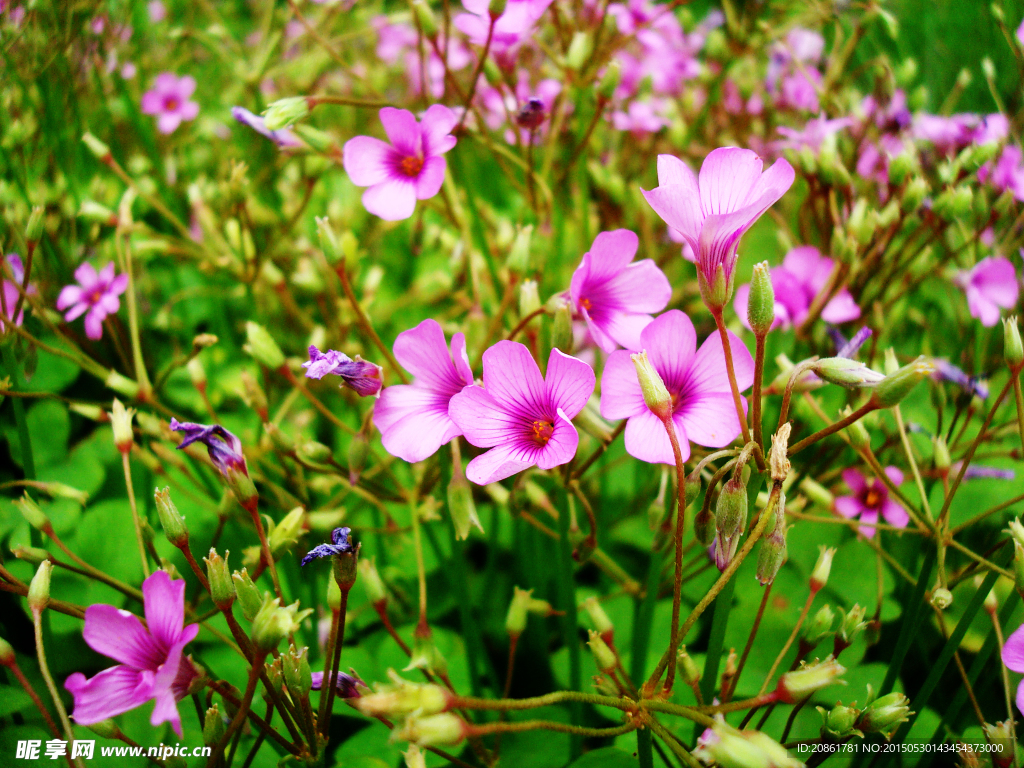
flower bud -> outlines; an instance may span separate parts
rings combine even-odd
[[[1004,332],[1004,359],[1009,368],[1013,371],[1019,371],[1024,364],[1024,347],[1022,343],[1016,315],[1003,320]]]
[[[525,629],[529,612],[546,617],[556,613],[550,604],[546,601],[532,597],[533,590],[523,590],[518,587],[514,587],[514,595],[506,619],[506,630],[510,636],[518,637]]]
[[[296,455],[299,460],[308,465],[324,465],[329,463],[333,458],[333,453],[330,447],[317,441],[310,440],[297,447]]]
[[[872,387],[885,378],[885,376],[867,367],[864,363],[847,358],[835,357],[817,360],[810,369],[822,379],[848,389],[853,389],[865,387]]]
[[[819,556],[812,572],[810,579],[810,590],[815,593],[824,587],[827,583],[836,549],[819,546]]]
[[[802,636],[802,641],[812,649],[822,641],[833,633],[831,628],[834,620],[834,613],[829,605],[825,603],[816,613],[808,623],[804,625]]]
[[[907,721],[911,712],[909,708],[909,700],[903,693],[893,692],[875,699],[865,706],[856,727],[865,732],[873,732],[888,733],[892,731],[902,723]],[[869,686],[869,700],[871,697],[871,691]]]
[[[253,621],[262,606],[263,596],[252,581],[245,568],[232,574],[232,582],[242,610],[243,616],[249,621]]]
[[[392,732],[391,740],[403,740],[423,746],[451,746],[459,744],[469,732],[469,726],[457,715],[450,713],[444,713],[430,716],[421,716],[417,714],[406,719],[400,727],[396,727]]]
[[[700,495],[702,487],[702,482],[700,472],[695,470],[685,476],[684,483],[684,502],[688,508],[696,499]]]
[[[264,602],[252,622],[252,640],[257,649],[264,652],[269,652],[276,648],[282,640],[300,628],[300,622],[307,616],[312,613],[312,609],[299,610],[299,601],[285,607],[280,607],[280,600],[276,598]]]
[[[944,587],[938,587],[933,590],[930,601],[932,605],[940,610],[944,610],[952,604],[953,600],[952,592]]]
[[[518,229],[510,247],[506,263],[507,268],[516,274],[523,275],[530,271],[533,225],[526,225]],[[521,288],[519,310],[522,318],[539,307],[539,295],[537,299],[538,306],[524,312],[524,293],[535,292],[536,281],[525,281]],[[532,289],[526,289],[526,282],[534,283]]]
[[[933,460],[935,468],[941,472],[945,472],[949,470],[951,465],[951,459],[948,447],[943,436],[937,435],[932,438],[933,446]]]
[[[930,192],[930,188],[928,183],[922,176],[916,176],[910,180],[903,193],[901,204],[902,209],[906,213],[912,213],[918,210]]]
[[[428,683],[422,684],[411,683],[398,676],[393,670],[387,670],[392,683],[388,685],[380,686],[376,692],[366,694],[352,701],[353,705],[362,713],[371,717],[383,716],[394,720],[418,712],[423,715],[431,715],[447,711],[452,704],[452,694],[442,686]]]
[[[289,97],[272,102],[264,112],[264,124],[267,130],[276,131],[286,127],[308,116],[310,109],[309,99],[303,95],[294,97]]]
[[[593,42],[589,34],[583,31],[578,31],[573,36],[566,54],[565,61],[568,68],[575,71],[579,71],[587,62],[593,49]]]
[[[836,655],[853,643],[856,637],[866,628],[868,623],[864,619],[867,610],[856,603],[848,612],[839,607],[839,623],[834,643]]]
[[[686,684],[692,687],[696,685],[700,682],[702,675],[701,671],[686,650],[686,645],[680,647],[676,660],[678,672]]]
[[[433,39],[437,37],[438,31],[438,27],[436,19],[428,3],[424,0],[411,0],[411,6],[414,12],[415,17],[422,32],[428,39]]]
[[[924,356],[920,356],[913,362],[903,367],[886,377],[876,385],[872,397],[873,402],[880,407],[886,408],[895,406],[901,401],[923,380],[931,375],[935,369],[934,364]]]
[[[96,158],[102,162],[108,162],[111,158],[111,153],[109,147],[94,136],[93,134],[87,132],[83,135],[82,140],[86,145],[89,150]]]
[[[111,739],[117,739],[121,737],[121,732],[119,728],[113,720],[108,718],[98,722],[89,724],[84,727],[102,738]]]
[[[703,271],[697,269],[698,283],[702,299],[712,313],[721,312],[731,297],[734,282],[726,277],[723,266],[719,265],[710,282],[704,277]]]
[[[785,495],[780,491],[778,503],[774,512],[775,521],[771,532],[761,540],[759,552],[756,577],[762,586],[773,583],[778,571],[787,559],[787,548],[785,532]],[[768,514],[767,510],[762,514]]]
[[[810,478],[804,478],[799,485],[800,489],[810,502],[826,509],[831,509],[834,502],[834,497],[826,488]]]
[[[775,298],[767,261],[754,265],[747,305],[747,317],[750,328],[759,338],[765,336],[771,328],[775,319]]]
[[[472,488],[469,483],[461,466],[457,466],[453,469],[452,478],[447,491],[448,505],[457,539],[464,540],[468,538],[470,530],[474,525],[482,534],[484,530],[475,507]]]
[[[732,477],[724,484],[716,502],[716,511],[717,531],[723,538],[730,538],[745,529],[747,517],[748,505],[746,489],[741,477]]]
[[[236,594],[235,584],[231,578],[227,561],[230,552],[226,551],[223,559],[212,547],[209,554],[204,560],[206,564],[207,576],[212,600],[217,607],[222,610],[228,610],[234,601]]]
[[[520,284],[518,310],[520,318],[524,318],[541,308],[537,282],[531,279],[527,279]]]
[[[40,206],[34,206],[31,211],[26,225],[25,238],[28,243],[38,243],[42,234],[44,218],[43,219],[44,209]]]
[[[582,607],[587,614],[596,631],[606,643],[612,642],[614,631],[614,626],[607,614],[602,607],[596,597],[592,596],[583,601]]]
[[[46,550],[38,547],[28,546],[19,546],[11,549],[16,558],[23,560],[34,565],[38,565],[49,561],[50,555]]]
[[[888,172],[890,184],[897,187],[902,185],[904,180],[916,170],[916,156],[907,151],[903,151],[889,160]]]
[[[134,409],[126,409],[116,397],[113,401],[112,410],[109,414],[113,432],[114,442],[120,452],[126,453],[131,450],[134,440],[132,421],[135,411]]]
[[[572,310],[569,303],[563,302],[555,312],[553,317],[551,342],[553,347],[568,355],[572,354],[573,347]]]
[[[189,535],[183,517],[179,512],[170,497],[169,488],[156,489],[154,495],[158,516],[166,538],[173,545],[178,548],[187,546]]]
[[[274,339],[265,328],[249,320],[246,324],[247,343],[244,348],[255,360],[270,369],[275,370],[281,367],[285,362],[285,357]]]
[[[426,768],[425,754],[417,744],[411,744],[409,750],[402,753],[405,761],[406,768]]]
[[[702,546],[709,546],[715,538],[717,527],[717,521],[715,515],[710,509],[702,507],[695,517],[694,522],[694,534],[696,539],[700,542]]]
[[[1015,725],[1013,721],[1009,720],[994,724],[984,723],[982,727],[987,741],[990,742],[995,751],[993,765],[1006,768],[1015,764],[1013,745]]]
[[[418,628],[414,635],[413,647],[409,662],[403,671],[409,671],[415,669],[422,669],[437,675],[444,675],[447,671],[447,662],[437,646],[429,629],[421,633]]]
[[[785,747],[758,731],[739,731],[721,720],[704,732],[698,740],[698,746],[691,754],[705,764],[716,764],[724,768],[800,768],[804,763],[790,757]]]
[[[206,373],[201,361],[198,357],[192,357],[186,365],[186,369],[189,375],[192,385],[201,392],[205,390],[207,383],[207,378]]]
[[[359,561],[358,566],[361,578],[361,582],[366,590],[367,596],[371,604],[375,606],[386,603],[387,599],[387,594],[385,586],[376,568],[374,559],[370,558],[366,558]]]
[[[802,663],[800,669],[785,673],[780,680],[776,691],[780,700],[786,703],[796,703],[805,699],[816,691],[839,681],[838,678],[845,673],[846,669],[830,655],[823,661],[817,661],[812,664]]]
[[[821,731],[823,737],[834,739],[847,739],[853,736],[864,736],[855,727],[860,715],[860,710],[839,704],[828,711],[821,707],[816,707],[823,717],[823,723]]]
[[[672,417],[672,399],[660,375],[648,358],[646,351],[629,355],[635,367],[644,401],[650,411],[664,422]]]
[[[592,630],[588,630],[589,638],[588,644],[595,661],[597,668],[601,671],[607,673],[614,671],[617,666],[616,656],[599,633]]]
[[[308,695],[312,685],[312,678],[310,666],[308,662],[308,648],[304,647],[298,651],[293,645],[287,654],[282,655],[284,679],[293,699],[301,699]]]
[[[14,503],[28,523],[34,528],[44,532],[51,528],[51,524],[47,517],[35,501],[26,492],[23,497],[14,501]]]
[[[224,719],[220,712],[216,702],[213,706],[206,710],[202,732],[203,741],[205,745],[212,746],[217,745],[224,734],[226,729]]]
[[[48,560],[43,560],[39,565],[36,572],[31,581],[27,597],[28,604],[33,613],[39,613],[47,607],[50,597],[50,583],[53,564]]]
[[[267,533],[268,543],[272,555],[276,558],[297,542],[304,529],[305,515],[305,509],[301,506],[293,509],[278,523],[271,522]]]
[[[11,667],[16,663],[16,656],[13,647],[4,639],[0,636],[0,666]]]

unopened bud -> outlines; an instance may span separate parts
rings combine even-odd
[[[811,370],[825,381],[850,389],[874,386],[885,378],[885,376],[867,367],[864,363],[847,358],[834,357],[819,360],[814,363]]]
[[[179,512],[170,497],[169,488],[156,489],[154,496],[159,519],[166,538],[175,547],[180,548],[188,544],[189,534],[183,517]]]
[[[276,131],[286,127],[308,116],[310,110],[309,101],[304,95],[303,96],[289,97],[272,102],[264,112],[264,124],[268,131]]]
[[[530,271],[531,255],[530,257],[533,229],[533,225],[527,225],[518,230],[512,243],[506,263],[509,270],[519,274],[525,274]],[[523,295],[527,293],[526,282],[533,283],[532,292],[536,293],[536,281],[524,281],[520,296],[520,315],[524,317],[539,307],[539,297],[537,298],[538,306],[525,312]]]
[[[932,605],[940,610],[944,610],[952,604],[953,600],[952,592],[944,587],[938,587],[933,590],[930,602]]]
[[[305,509],[301,506],[293,509],[278,523],[271,522],[267,535],[269,547],[275,559],[281,554],[296,543],[304,528],[305,516]]]
[[[299,629],[301,621],[307,616],[312,613],[312,609],[299,610],[299,605],[297,601],[290,605],[281,608],[279,599],[266,600],[252,621],[252,640],[257,649],[264,652],[269,652],[276,648],[286,637]]]
[[[281,367],[285,361],[284,355],[271,335],[264,327],[250,321],[246,323],[247,343],[244,348],[255,360],[270,369],[275,370]]]
[[[858,728],[868,733],[872,732],[889,733],[902,723],[907,721],[911,712],[909,708],[909,700],[903,693],[893,692],[872,701],[865,707],[857,724]]]
[[[109,415],[113,432],[114,442],[120,452],[125,453],[131,450],[134,440],[132,421],[135,411],[134,409],[126,409],[116,397],[113,401],[112,410]]]
[[[834,619],[834,615],[833,611],[829,605],[825,603],[816,613],[808,623],[804,625],[802,636],[803,642],[812,649],[829,636],[833,634],[832,630],[832,626]]]
[[[283,671],[285,683],[294,699],[301,699],[307,695],[311,689],[312,683],[311,669],[308,660],[308,648],[304,647],[300,650],[291,647],[288,652],[282,656],[283,662]]]
[[[93,155],[102,162],[107,162],[111,157],[110,148],[98,139],[92,134],[88,132],[83,135],[82,140]]]
[[[207,382],[206,372],[202,363],[198,357],[193,357],[186,365],[186,369],[189,375],[192,384],[196,389],[201,391],[205,389]]]
[[[232,575],[232,581],[244,616],[248,621],[252,621],[260,610],[263,602],[263,596],[250,578],[247,569],[243,568]]]
[[[864,735],[854,727],[860,715],[860,711],[852,707],[837,704],[832,710],[828,711],[821,707],[816,708],[823,715],[822,735],[836,740],[849,738],[856,735]]]
[[[778,572],[787,559],[787,547],[785,531],[785,495],[780,491],[778,503],[774,512],[775,520],[772,531],[761,541],[759,552],[756,577],[762,586],[773,583]],[[767,510],[762,514],[768,514]]]
[[[585,65],[588,60],[593,49],[593,42],[589,34],[583,31],[578,31],[573,36],[566,54],[565,60],[568,68],[578,71]]]
[[[784,674],[780,680],[776,690],[780,700],[786,703],[798,703],[820,689],[840,681],[838,678],[847,670],[830,655],[825,660],[811,664],[803,664],[800,669]]]
[[[531,279],[527,279],[522,282],[519,293],[519,304],[518,309],[520,318],[524,318],[532,314],[541,308],[537,282]]]
[[[847,437],[852,447],[856,450],[867,450],[870,446],[870,437],[862,419],[853,422],[843,430]],[[851,412],[848,406],[841,413],[842,416],[848,416]]]
[[[589,639],[588,643],[598,669],[603,672],[610,673],[617,667],[617,661],[614,653],[609,647],[599,633],[589,629]]]
[[[1004,330],[1004,359],[1006,363],[1012,371],[1019,371],[1024,365],[1024,346],[1022,343],[1018,325],[1017,316],[1013,316],[1003,320]]]
[[[819,549],[820,553],[813,570],[810,579],[810,590],[815,593],[819,591],[827,584],[831,569],[836,549],[822,546]]]
[[[939,435],[933,437],[933,456],[935,468],[941,472],[945,472],[949,470],[951,465],[951,459],[948,447],[943,436]]]
[[[873,402],[880,407],[886,408],[895,406],[901,401],[922,381],[933,373],[935,369],[934,363],[921,355],[918,359],[886,377],[876,385],[872,397]]]
[[[33,613],[41,612],[47,607],[50,597],[50,583],[53,564],[48,560],[43,560],[39,565],[30,585],[27,597],[28,604]]]
[[[353,485],[357,485],[369,453],[369,441],[365,433],[361,430],[352,437],[349,443],[347,451],[347,458],[349,474],[349,482]]]
[[[117,739],[121,737],[121,732],[119,728],[113,720],[108,718],[95,723],[91,723],[85,726],[89,730],[102,738],[111,739]]]
[[[672,415],[672,399],[659,373],[649,359],[645,351],[629,355],[635,367],[643,398],[649,410],[665,423]]]
[[[388,673],[393,683],[379,687],[377,691],[362,696],[352,700],[352,704],[362,713],[372,717],[382,716],[391,719],[398,719],[416,712],[425,715],[431,715],[448,711],[452,702],[452,695],[444,687],[431,683],[418,684],[407,681],[397,675],[392,669]]]
[[[553,347],[560,350],[567,355],[571,355],[573,350],[572,309],[568,302],[563,302],[554,313],[551,341]]]
[[[601,78],[598,87],[598,97],[606,101],[612,99],[619,85],[622,75],[621,63],[616,59],[612,59],[607,66],[605,72]]]
[[[680,647],[678,652],[676,661],[677,665],[677,670],[687,684],[692,687],[700,682],[702,675],[701,671],[688,653],[687,653],[685,645]]]
[[[223,559],[212,547],[209,554],[204,560],[206,564],[207,576],[212,600],[217,607],[222,610],[228,610],[236,598],[236,588],[228,567],[227,559],[230,553],[226,551]],[[244,602],[243,604],[243,613],[245,613]]]
[[[723,486],[716,503],[716,517],[717,529],[720,539],[729,539],[745,530],[748,511],[748,503],[746,487],[740,476],[729,479]]]
[[[582,607],[587,614],[597,633],[607,642],[611,642],[613,637],[614,630],[614,626],[607,614],[602,607],[596,597],[590,597],[582,602]]]
[[[767,261],[754,265],[747,306],[747,317],[750,328],[759,338],[765,336],[771,328],[775,319],[775,296]]]
[[[924,178],[917,176],[909,181],[902,197],[901,206],[905,213],[913,213],[919,209],[930,191],[928,183]]]
[[[839,609],[839,623],[835,639],[836,655],[842,650],[852,644],[855,639],[867,626],[865,619],[866,609],[856,603],[848,612],[842,608]]]
[[[447,491],[448,503],[449,510],[455,530],[457,539],[464,540],[468,538],[470,530],[474,525],[482,534],[484,530],[478,516],[473,498],[473,492],[462,467],[458,466],[453,469],[452,478]]]
[[[469,732],[469,726],[457,715],[450,713],[444,713],[425,717],[416,714],[405,719],[401,726],[394,728],[391,739],[408,741],[423,746],[451,746],[459,744]]]
[[[45,531],[51,527],[51,525],[47,517],[35,501],[26,492],[22,498],[15,500],[15,504],[27,522],[34,528],[40,531]]]
[[[402,671],[409,671],[415,669],[422,669],[437,675],[444,675],[447,671],[447,662],[434,641],[432,634],[428,631],[422,634],[418,632],[414,635],[414,641],[409,663]]]
[[[0,666],[11,667],[16,663],[16,656],[13,647],[4,639],[0,637]]]
[[[224,734],[226,729],[223,717],[220,712],[216,703],[206,711],[203,724],[202,735],[204,744],[211,746],[217,745]]]

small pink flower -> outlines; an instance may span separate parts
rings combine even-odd
[[[859,518],[862,524],[859,529],[861,534],[869,538],[874,537],[876,530],[873,524],[877,522],[880,514],[891,526],[905,528],[909,521],[909,514],[900,504],[890,498],[888,488],[880,481],[875,478],[866,479],[857,469],[847,469],[842,472],[843,479],[854,495],[834,498],[834,510],[846,518]],[[897,468],[889,466],[884,471],[891,482],[897,486],[903,482],[903,473]]]
[[[394,345],[395,359],[414,376],[412,384],[389,386],[383,390],[374,408],[374,423],[380,432],[383,446],[390,454],[411,463],[422,461],[463,432],[449,416],[449,403],[452,398],[474,381],[466,352],[465,336],[461,333],[453,334],[450,352],[440,325],[434,319],[427,319],[415,327],[399,334]]]
[[[806,147],[816,154],[820,151],[823,143],[833,135],[853,124],[853,119],[848,117],[832,119],[826,119],[823,115],[808,121],[802,130],[780,125],[777,132],[786,138],[775,143],[775,147],[779,149],[790,149],[799,150]]]
[[[449,415],[472,445],[492,449],[473,459],[466,467],[466,477],[478,486],[496,482],[536,465],[545,470],[567,463],[576,455],[579,437],[571,421],[583,408],[595,387],[595,374],[589,365],[556,349],[551,350],[545,378],[524,344],[505,340],[493,345],[483,355],[483,387],[469,386],[450,399]]]
[[[986,163],[978,172],[979,181],[983,183],[989,183],[997,190],[1001,192],[1009,189],[1018,201],[1024,201],[1024,160],[1020,147],[1009,143],[1003,150],[998,160],[993,163]]]
[[[536,22],[542,17],[552,0],[508,0],[504,11],[495,23],[491,41],[491,51],[500,57],[528,37]],[[491,20],[489,9],[489,0],[463,0],[463,5],[468,12],[454,16],[453,22],[456,28],[468,37],[473,44],[482,47],[486,43]]]
[[[671,310],[659,316],[641,332],[641,344],[672,397],[673,405],[672,421],[678,437],[684,462],[690,455],[689,442],[708,447],[723,447],[732,442],[741,431],[732,394],[720,334],[712,334],[697,350],[695,329],[688,316],[679,310]],[[602,376],[601,415],[610,420],[628,419],[625,431],[625,448],[631,456],[650,463],[675,464],[673,450],[663,422],[646,405],[629,351],[619,350],[609,356]],[[730,332],[730,343],[738,387],[742,392],[753,384],[754,360],[743,343]]]
[[[801,246],[788,251],[781,266],[772,268],[770,272],[775,298],[775,321],[772,327],[783,327],[800,326],[807,317],[811,305],[820,292],[825,288],[834,267],[833,260],[820,254],[815,246]],[[859,318],[861,312],[848,290],[843,287],[823,308],[819,316],[828,323],[842,323]],[[747,304],[750,288],[749,283],[737,288],[734,304],[734,308],[742,323],[747,326]]]
[[[156,23],[163,21],[166,17],[166,8],[162,0],[152,0],[147,3],[147,9],[151,22]]]
[[[61,311],[68,310],[65,315],[65,321],[70,322],[87,312],[85,319],[86,336],[96,341],[102,337],[102,324],[108,314],[116,313],[120,306],[119,296],[125,292],[128,284],[128,275],[124,274],[115,276],[115,268],[113,262],[108,263],[98,274],[93,266],[86,261],[75,270],[75,277],[79,284],[65,286],[59,295],[56,306]]]
[[[1024,626],[1021,626],[1007,638],[1001,652],[1001,657],[1004,665],[1013,672],[1024,673]],[[1017,687],[1016,700],[1016,705],[1019,711],[1024,713],[1024,680]],[[1024,22],[1020,28],[1024,30]],[[1022,32],[1018,30],[1018,38]]]
[[[429,199],[438,193],[444,181],[446,162],[443,155],[455,146],[456,140],[450,133],[459,121],[448,107],[436,104],[427,109],[420,124],[410,111],[386,107],[380,110],[380,118],[391,144],[372,137],[358,136],[347,141],[343,150],[343,165],[353,183],[368,188],[361,197],[365,208],[371,213],[389,221],[402,220],[412,216],[417,200]]]
[[[182,122],[195,119],[199,112],[199,105],[190,99],[196,88],[196,80],[191,76],[187,75],[180,78],[170,72],[163,72],[156,77],[153,88],[142,96],[141,107],[144,114],[158,115],[157,126],[160,133],[169,134],[175,131]]]
[[[672,290],[668,280],[652,259],[647,259],[631,264],[638,247],[638,236],[630,230],[621,229],[597,234],[589,252],[585,253],[571,280],[569,295],[577,313],[585,322],[597,345],[605,352],[610,352],[621,346],[630,349],[639,349],[641,331],[653,320],[651,313],[658,312],[665,308],[671,298]]]
[[[0,331],[5,330],[5,322],[13,320],[13,325],[21,326],[24,316],[24,303],[16,318],[12,317],[20,296],[20,289],[24,281],[24,266],[18,254],[9,254],[6,258],[6,265],[0,264],[0,273],[2,273],[2,283],[3,303],[0,314]],[[26,293],[33,296],[37,291],[36,286],[29,284]]]
[[[659,155],[658,160],[659,186],[650,191],[641,190],[649,204],[669,226],[679,231],[696,255],[699,276],[708,287],[714,283],[717,270],[721,266],[730,294],[740,238],[772,204],[779,200],[795,180],[794,170],[785,159],[779,159],[766,171],[762,173],[763,161],[751,150],[732,148],[720,148],[711,152],[705,159],[698,176],[682,161],[670,155]]]
[[[976,264],[972,269],[958,273],[953,281],[965,291],[970,314],[987,327],[994,326],[1000,319],[1000,308],[1009,309],[1017,304],[1019,287],[1015,269],[1008,259],[1001,257],[987,257]]]
[[[186,696],[189,685],[198,674],[190,658],[183,655],[183,649],[198,634],[199,624],[183,626],[185,581],[172,581],[166,571],[156,571],[143,582],[144,607],[147,626],[143,626],[135,615],[106,604],[91,605],[86,610],[83,637],[92,649],[121,663],[88,679],[80,671],[68,677],[64,686],[74,697],[73,719],[79,724],[90,725],[139,707],[151,699],[156,699],[150,721],[153,726],[169,721],[180,739],[183,735],[176,703]]]

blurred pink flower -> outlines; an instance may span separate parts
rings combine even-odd
[[[151,22],[156,23],[163,21],[166,17],[166,8],[164,4],[161,0],[151,0],[147,4],[147,9]]]
[[[1024,672],[1024,626],[1021,626],[1007,638],[1001,652],[1002,663],[1010,670],[1018,673]],[[1024,713],[1024,679],[1017,687],[1016,698],[1016,705],[1019,711]],[[1017,35],[1020,40],[1024,28],[1024,21],[1018,30]]]
[[[789,251],[784,258],[782,265],[771,269],[771,280],[775,295],[775,321],[772,327],[783,327],[800,326],[806,318],[811,305],[820,292],[825,288],[834,266],[833,260],[822,255],[815,246],[800,246]],[[848,290],[844,287],[822,308],[820,318],[831,323],[842,323],[859,318],[861,312]],[[734,303],[734,308],[742,323],[749,328],[747,318],[747,304],[750,288],[748,283],[737,288]]]
[[[823,143],[830,137],[853,124],[853,119],[849,117],[831,119],[827,119],[822,115],[807,122],[802,130],[786,126],[780,126],[777,132],[786,138],[775,143],[774,147],[778,149],[788,149],[799,150],[806,147],[815,153],[819,152]]]
[[[116,313],[120,306],[119,296],[125,292],[128,284],[128,274],[115,275],[114,263],[110,262],[98,273],[90,263],[86,262],[77,268],[74,274],[78,284],[66,285],[59,294],[56,304],[57,309],[61,311],[68,310],[65,315],[65,321],[71,322],[86,312],[85,327],[87,337],[96,341],[102,337],[102,324],[108,314]]]
[[[638,236],[630,230],[621,229],[598,234],[589,251],[585,253],[571,280],[569,295],[577,315],[582,317],[598,347],[608,353],[620,346],[630,349],[639,349],[641,332],[653,319],[650,314],[663,310],[671,298],[672,290],[667,278],[653,260],[647,259],[631,264],[638,247]]]
[[[796,174],[786,159],[779,159],[762,174],[763,160],[750,150],[727,147],[714,150],[705,159],[698,176],[682,161],[670,155],[658,155],[659,186],[650,191],[641,190],[649,204],[669,226],[679,231],[696,255],[699,275],[708,286],[713,285],[718,268],[722,267],[727,284],[731,288],[739,241],[742,236],[770,206],[780,199],[793,183]]]
[[[413,215],[416,200],[429,199],[438,193],[444,181],[446,162],[443,155],[455,146],[456,138],[450,134],[458,122],[454,113],[446,106],[436,104],[428,108],[419,124],[411,112],[388,107],[381,109],[379,115],[391,144],[372,137],[358,136],[347,141],[343,149],[343,165],[353,183],[368,188],[361,197],[365,208],[371,213],[389,221],[406,219]]]
[[[472,445],[490,450],[473,459],[466,467],[466,477],[475,484],[484,485],[504,479],[535,465],[545,470],[567,463],[575,456],[579,440],[578,434],[571,420],[581,411],[594,390],[595,374],[587,364],[552,348],[545,378],[525,346],[505,339],[483,353],[483,387],[469,386],[451,398],[448,414]]]
[[[490,48],[493,53],[500,57],[528,37],[534,25],[544,14],[552,0],[508,0],[504,11],[495,23]],[[453,20],[455,27],[469,38],[472,43],[482,48],[486,43],[491,22],[489,8],[490,4],[489,0],[463,0],[463,5],[468,12],[456,15]]]
[[[155,698],[155,704],[150,720],[153,726],[169,721],[180,739],[183,735],[176,703],[186,696],[189,686],[198,673],[190,658],[183,655],[183,649],[198,634],[199,624],[183,626],[185,581],[172,579],[162,570],[154,573],[143,582],[144,607],[147,626],[143,626],[135,615],[110,605],[98,604],[89,606],[86,611],[83,638],[92,649],[121,663],[88,679],[79,671],[68,677],[64,686],[74,697],[73,719],[79,724],[90,725],[133,709]]]
[[[394,345],[395,358],[413,377],[413,383],[389,386],[383,390],[374,408],[374,424],[380,432],[383,446],[392,455],[411,463],[426,459],[463,432],[449,416],[449,403],[452,398],[474,381],[466,352],[465,336],[461,333],[453,334],[450,352],[440,325],[434,319],[427,319],[415,327],[399,334]]]
[[[1017,201],[1024,201],[1024,161],[1020,147],[1009,143],[1003,150],[998,160],[993,163],[986,163],[978,172],[979,181],[983,183],[989,183],[1000,192],[1009,189]]]
[[[179,78],[174,73],[166,72],[157,75],[152,89],[142,96],[141,107],[143,113],[158,116],[157,125],[159,131],[165,134],[173,133],[183,121],[193,120],[199,114],[199,105],[190,99],[196,88],[196,80],[188,75]]]
[[[611,120],[613,127],[617,130],[630,132],[634,134],[655,133],[670,124],[669,120],[663,116],[666,112],[668,104],[662,99],[654,98],[646,100],[634,100],[628,103],[625,110],[621,109],[612,113]]]
[[[889,498],[889,490],[883,483],[875,478],[866,479],[857,469],[847,469],[842,472],[843,480],[853,492],[852,496],[835,497],[834,504],[835,511],[847,518],[859,518],[862,524],[859,529],[860,533],[869,538],[874,537],[876,530],[873,524],[877,522],[880,514],[890,525],[902,528],[908,524],[909,516],[906,510],[897,502]],[[897,486],[903,482],[903,474],[897,467],[888,466],[884,471],[890,481]]]
[[[773,97],[777,107],[804,110],[815,112],[819,109],[818,92],[822,85],[823,77],[817,66],[823,54],[825,41],[819,33],[804,28],[794,28],[787,34],[786,41],[775,44],[769,61],[766,80],[767,91]]]
[[[987,327],[994,326],[1000,319],[1000,308],[1009,309],[1015,306],[1018,300],[1019,286],[1014,266],[1008,259],[1001,257],[988,257],[978,262],[972,269],[960,272],[954,278],[954,282],[965,291],[970,314]]]
[[[0,314],[0,331],[5,330],[5,322],[13,319],[13,324],[19,327],[22,323],[24,316],[24,303],[16,318],[12,317],[20,295],[19,287],[24,283],[24,267],[19,255],[13,253],[6,256],[6,265],[2,265],[2,285],[3,303]],[[36,286],[29,284],[26,293],[32,295],[37,293]]]
[[[697,350],[695,329],[688,316],[679,310],[669,310],[658,317],[640,333],[640,348],[645,350],[672,397],[673,407],[672,418],[684,461],[690,456],[689,441],[708,447],[725,447],[740,434],[740,427],[732,394],[720,335],[714,332]],[[628,419],[625,431],[625,448],[629,454],[642,461],[675,465],[674,454],[663,422],[646,406],[630,352],[635,350],[617,350],[608,357],[602,377],[600,411],[603,418],[613,420]],[[754,362],[745,345],[730,331],[730,341],[735,372],[740,392],[753,384]]]

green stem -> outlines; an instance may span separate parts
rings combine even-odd
[[[122,462],[126,485],[128,495],[139,549],[142,568],[145,577],[148,578],[150,573],[143,537],[142,526],[137,507],[132,481],[129,457],[129,450],[121,450]]]
[[[562,607],[565,613],[563,620],[563,637],[569,656],[570,678],[570,686],[575,692],[581,688],[581,669],[580,650],[577,632],[577,611],[573,579],[572,546],[569,535],[569,518],[567,503],[558,516],[559,541],[558,546],[558,582]],[[576,760],[582,752],[581,733],[574,733],[570,743],[571,759]],[[572,700],[570,704],[572,723],[575,725],[582,721],[582,706],[578,700]]]
[[[36,479],[36,474],[31,439],[27,423],[23,399],[15,396],[12,400],[22,462],[22,468],[26,478],[30,480]],[[9,343],[5,343],[0,350],[5,369],[11,380],[14,392],[22,390],[22,382],[20,372]],[[32,541],[33,545],[38,545],[39,541]],[[34,535],[38,539],[38,532]]]
[[[731,350],[731,345],[728,332],[725,327],[721,311],[719,310],[713,314],[722,342],[727,372],[738,420],[741,427],[742,437],[744,446],[750,442],[750,435],[747,425],[747,421],[742,399],[736,377]]]
[[[865,404],[850,414],[839,421],[832,424],[805,438],[789,448],[788,455],[792,456],[821,439],[837,432],[855,422],[868,413],[879,408],[871,401]]]
[[[32,609],[37,657],[41,674],[44,679],[58,715],[68,742],[69,749],[75,738],[66,710],[58,692],[47,662],[43,640],[42,625],[42,610],[37,608]],[[82,766],[81,757],[77,765]]]

